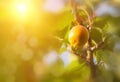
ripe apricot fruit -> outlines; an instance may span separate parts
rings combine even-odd
[[[73,27],[70,31],[68,36],[68,40],[71,46],[75,48],[82,48],[88,40],[89,36],[89,32],[88,32],[87,28],[81,25],[77,25]]]

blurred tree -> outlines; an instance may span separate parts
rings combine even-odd
[[[119,61],[120,53],[120,22],[119,24],[120,18],[120,0],[1,0],[0,3],[0,82],[120,82],[120,59]],[[85,45],[82,49],[77,48],[73,48],[70,44],[68,40],[68,36],[71,28],[79,24],[83,26],[89,31],[89,39]]]

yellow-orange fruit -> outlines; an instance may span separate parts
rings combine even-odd
[[[85,29],[87,28],[81,25],[76,25],[78,26],[75,26],[71,29],[69,34],[68,37],[69,42],[71,46],[75,48],[82,47],[83,47],[88,40],[89,36],[89,33],[87,29]]]

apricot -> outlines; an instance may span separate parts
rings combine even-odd
[[[81,25],[77,25],[73,27],[70,31],[68,36],[68,40],[71,46],[75,48],[82,48],[87,42],[89,38],[89,33],[86,27],[85,27]]]

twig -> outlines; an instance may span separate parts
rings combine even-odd
[[[92,50],[93,52],[101,48],[104,44],[103,40],[102,42],[98,43],[99,44],[92,48]]]
[[[71,5],[74,16],[75,20],[78,24],[83,25],[83,24],[79,16],[79,13],[77,9],[77,5],[75,1],[76,0],[70,0]]]
[[[75,48],[71,47],[72,48],[72,52],[71,50],[69,51],[76,55],[82,59],[86,61],[86,58],[87,54],[86,49],[81,49],[83,50],[79,51]],[[80,55],[80,53],[81,53],[81,54]]]
[[[95,46],[92,48],[92,50],[93,52],[103,47],[104,44],[106,39],[108,38],[105,38]]]
[[[85,13],[87,16],[89,27],[91,27],[91,23],[92,25],[91,20],[91,19],[87,11],[83,8],[78,8],[80,9],[85,12]]]

